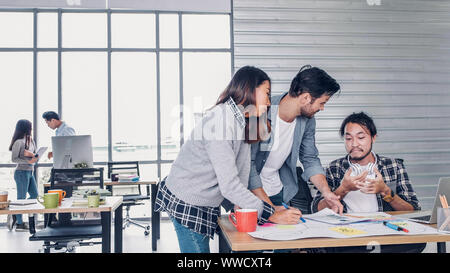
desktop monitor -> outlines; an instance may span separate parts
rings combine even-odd
[[[93,168],[93,160],[92,141],[90,135],[76,135],[72,136],[56,136],[52,137],[53,161],[53,167],[56,169],[70,169],[74,168],[76,164],[82,163],[86,164],[88,168]]]

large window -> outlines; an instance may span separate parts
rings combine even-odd
[[[106,161],[140,160],[142,177],[156,179],[161,178],[168,174],[172,163],[193,126],[196,118],[213,105],[232,76],[231,13],[209,13],[124,10],[94,10],[50,9],[16,10],[0,9],[0,16],[0,92],[0,114],[3,118],[0,124],[0,190],[7,190],[15,197],[14,168],[8,149],[16,122],[20,119],[27,119],[33,122],[33,135],[38,145],[51,147],[51,138],[56,133],[47,126],[41,117],[44,111],[52,110],[60,113],[62,119],[72,126],[78,134],[92,135],[92,139],[95,165],[106,167]],[[42,183],[47,181],[52,162],[44,157],[37,166],[39,188],[42,193]]]

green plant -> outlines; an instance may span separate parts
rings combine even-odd
[[[82,162],[74,164],[74,168],[77,169],[79,169],[88,168],[88,164],[84,162]]]

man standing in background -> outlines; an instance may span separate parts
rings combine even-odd
[[[60,120],[60,119],[59,115],[55,112],[51,111],[46,111],[48,112],[44,112],[42,116],[50,129],[55,130],[56,128],[55,136],[71,136],[76,134],[74,129],[68,125],[67,124],[66,122]],[[49,151],[48,156],[49,160],[53,157],[53,153]]]

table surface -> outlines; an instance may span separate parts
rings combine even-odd
[[[68,207],[61,207],[49,209],[41,208],[42,209],[31,208],[27,208],[27,206],[23,206],[23,209],[17,209],[11,210],[8,208],[0,210],[0,215],[9,214],[22,214],[45,213],[69,213],[92,212],[109,212],[113,211],[122,204],[123,200],[122,196],[109,196],[105,198],[105,204],[101,205],[98,207],[76,206]],[[16,208],[19,206],[13,206]]]
[[[374,236],[341,239],[333,238],[309,238],[303,239],[282,241],[266,240],[255,238],[243,232],[238,232],[229,220],[228,215],[224,215],[219,218],[219,225],[226,240],[232,251],[247,251],[264,250],[281,249],[304,248],[334,247],[347,246],[362,246],[370,244],[378,244],[382,245],[435,242],[443,242],[450,241],[450,234],[414,235],[396,235]],[[394,215],[408,212],[385,212]],[[437,225],[429,225],[434,227]]]

